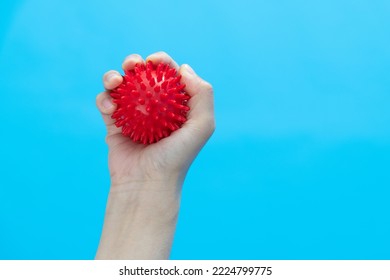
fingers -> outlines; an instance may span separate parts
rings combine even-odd
[[[144,62],[144,61],[140,55],[136,54],[132,54],[128,56],[127,56],[122,64],[122,69],[125,70],[132,70],[136,64],[143,64]]]
[[[187,121],[182,128],[187,130],[187,134],[191,136],[195,131],[200,138],[199,141],[207,140],[211,135],[215,128],[214,112],[213,89],[211,85],[199,77],[192,69],[189,65],[185,64],[180,67],[166,52],[157,52],[147,57],[146,62],[150,61],[155,64],[164,63],[169,65],[177,70],[178,74],[182,76],[181,81],[186,85],[185,90],[191,97],[188,104],[190,108]],[[120,128],[115,127],[115,120],[110,117],[115,110],[116,106],[107,92],[103,92],[98,95],[96,99],[97,106],[101,113],[109,134],[113,134],[120,133]],[[123,79],[119,72],[112,70],[106,73],[103,78],[104,87],[109,91],[115,88],[121,84]],[[125,58],[122,65],[123,71],[132,70],[136,64],[141,64],[146,63],[139,54],[132,54]]]
[[[188,120],[185,124],[196,126],[196,128],[202,131],[206,134],[210,134],[211,135],[215,128],[214,111],[213,89],[211,85],[207,82],[200,78],[193,70],[189,65],[185,64],[180,67],[179,74],[183,75],[181,82],[186,84],[185,90],[191,97],[188,104],[191,109],[189,110]]]
[[[177,71],[179,70],[179,66],[178,65],[167,53],[163,52],[158,52],[150,55],[146,58],[146,62],[151,61],[155,64],[162,63],[170,65],[173,68]]]
[[[198,94],[206,92],[212,94],[213,90],[211,85],[207,82],[200,78],[188,64],[183,64],[179,70],[179,74],[182,75],[181,83],[182,82],[186,84],[186,88],[185,89],[188,94],[192,97]]]
[[[107,72],[106,72],[103,77],[103,82],[105,89],[110,90],[114,89],[115,88],[121,84],[123,80],[123,78],[118,71],[111,70]]]
[[[100,112],[105,115],[111,115],[115,110],[116,106],[117,105],[112,102],[112,98],[105,92],[101,92],[103,93],[98,94],[96,98],[96,104]]]
[[[108,134],[115,134],[120,132],[120,129],[115,126],[115,119],[110,118],[113,112],[114,112],[116,108],[116,104],[112,103],[112,98],[105,92],[101,92],[103,93],[98,94],[96,98],[96,105],[99,110],[101,113],[105,124],[107,128]]]
[[[182,77],[181,82],[186,84],[185,90],[191,97],[188,103],[190,110],[188,114],[187,120],[180,129],[175,131],[168,137],[160,141],[163,148],[169,150],[171,146],[177,151],[182,151],[182,157],[183,161],[179,163],[180,168],[184,168],[189,165],[196,156],[215,130],[213,91],[212,86],[201,78],[193,71],[189,65],[184,64],[179,68],[179,73]]]
[[[146,62],[151,61],[155,64],[162,63],[170,65],[172,67],[178,71],[179,70],[179,66],[167,53],[163,52],[157,52],[150,55],[146,58]],[[136,64],[141,64],[145,63],[145,62],[141,56],[137,54],[132,54],[125,58],[125,59],[122,65],[123,70],[132,70]]]
[[[103,80],[104,86],[107,90],[111,90],[115,88],[121,84],[123,80],[123,78],[119,72],[114,70],[113,70],[106,72],[103,77]],[[141,56],[137,54],[132,54],[125,58],[125,59],[122,64],[123,71],[124,70],[132,70],[137,63],[141,64],[144,63],[144,62]]]

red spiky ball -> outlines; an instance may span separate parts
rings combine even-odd
[[[184,90],[185,84],[180,83],[181,76],[177,74],[176,70],[165,64],[160,63],[156,65],[150,61],[145,64],[136,64],[133,70],[126,71],[121,84],[110,92],[113,102],[117,104],[117,108],[111,117],[116,120],[115,125],[122,128],[122,134],[130,138],[135,142],[146,144],[150,144],[158,141],[168,136],[174,131],[180,128],[186,121],[187,112],[191,109],[186,105],[190,97]]]

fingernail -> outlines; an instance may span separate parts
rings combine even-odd
[[[108,82],[109,82],[116,76],[118,75],[116,73],[112,73],[108,75],[106,79],[107,81]]]
[[[186,65],[187,71],[189,74],[194,75],[195,73],[193,69],[188,65]]]
[[[104,108],[105,109],[107,110],[112,108],[113,107],[113,103],[110,101],[112,100],[110,100],[106,98],[106,99],[103,100],[102,104]]]

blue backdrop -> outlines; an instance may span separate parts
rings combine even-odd
[[[166,51],[180,63],[188,63],[215,88],[217,131],[192,166],[185,183],[181,211],[172,254],[172,259],[390,259],[390,30],[390,1],[303,1],[205,1],[85,1],[45,0],[5,1],[0,3],[1,155],[0,172],[0,259],[93,259],[99,240],[109,182],[104,134],[105,129],[95,105],[95,96],[102,90],[101,75],[109,69],[120,69],[123,57],[132,53],[146,55],[161,50]]]

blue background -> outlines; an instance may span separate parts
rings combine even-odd
[[[160,50],[166,51],[180,63],[188,63],[215,88],[217,131],[192,166],[185,183],[181,211],[172,254],[172,259],[390,259],[390,30],[390,1],[288,1],[102,1],[28,0],[24,1],[0,1],[1,144],[0,149],[0,259],[93,259],[99,241],[109,183],[105,141],[105,129],[95,105],[95,96],[102,90],[101,75],[109,69],[119,69],[125,56],[134,52],[145,56]]]

